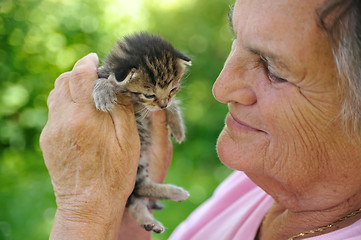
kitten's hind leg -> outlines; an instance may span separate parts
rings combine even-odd
[[[132,199],[132,203],[128,206],[128,209],[133,218],[136,220],[139,225],[145,228],[145,230],[149,231],[153,231],[156,233],[161,233],[165,230],[163,225],[159,222],[155,220],[151,214],[148,209],[148,204],[149,200],[146,198],[141,198],[135,197]]]
[[[156,202],[155,200],[149,200],[148,207],[148,209],[155,210],[162,210],[164,207],[165,206],[161,204]]]
[[[169,184],[160,184],[152,182],[149,178],[145,179],[142,183],[138,185],[137,189],[136,194],[142,197],[171,200],[176,201],[181,201],[185,200],[189,197],[189,193],[182,188]]]
[[[117,98],[114,85],[107,79],[105,78],[100,78],[95,81],[92,95],[97,109],[103,111],[110,111],[113,107],[116,102]]]

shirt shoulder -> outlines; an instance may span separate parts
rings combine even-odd
[[[272,198],[250,180],[243,172],[235,171],[217,187],[212,197],[205,202],[197,209],[175,230],[170,239],[224,239],[237,239],[248,240],[245,236],[249,235],[249,239],[253,239],[264,216],[273,202]]]

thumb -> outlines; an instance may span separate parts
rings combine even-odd
[[[160,111],[152,112],[150,116],[151,122],[151,135],[152,139],[151,146],[151,152],[150,165],[149,169],[152,180],[159,183],[163,182],[166,175],[167,170],[171,161],[173,152],[173,147],[169,137],[169,134],[167,125],[166,112],[163,110]]]
[[[73,69],[71,72],[71,76],[69,81],[69,85],[71,97],[73,101],[77,103],[86,102],[93,103],[92,94],[93,86],[94,82],[98,77],[97,71],[98,61],[99,63],[98,57],[95,53],[91,53],[81,59],[75,64]]]

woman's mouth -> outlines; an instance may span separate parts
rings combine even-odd
[[[253,127],[235,117],[231,112],[229,112],[226,119],[226,124],[230,129],[234,129],[236,130],[238,129],[242,131],[246,131],[261,132],[265,132],[261,130]]]

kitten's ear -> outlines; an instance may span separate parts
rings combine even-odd
[[[136,68],[132,68],[129,72],[125,79],[123,80],[126,82],[134,78],[138,75],[137,69]]]
[[[177,53],[179,60],[180,58],[180,62],[186,65],[190,66],[192,65],[191,58],[187,57],[187,56],[180,52]]]
[[[114,78],[117,83],[123,82],[121,83],[123,83],[127,82],[135,77],[138,73],[136,68],[132,68],[127,71],[119,71],[114,73]]]
[[[192,66],[192,61],[190,61],[192,60],[186,61],[182,59],[180,59],[181,63],[186,64],[184,65]]]

